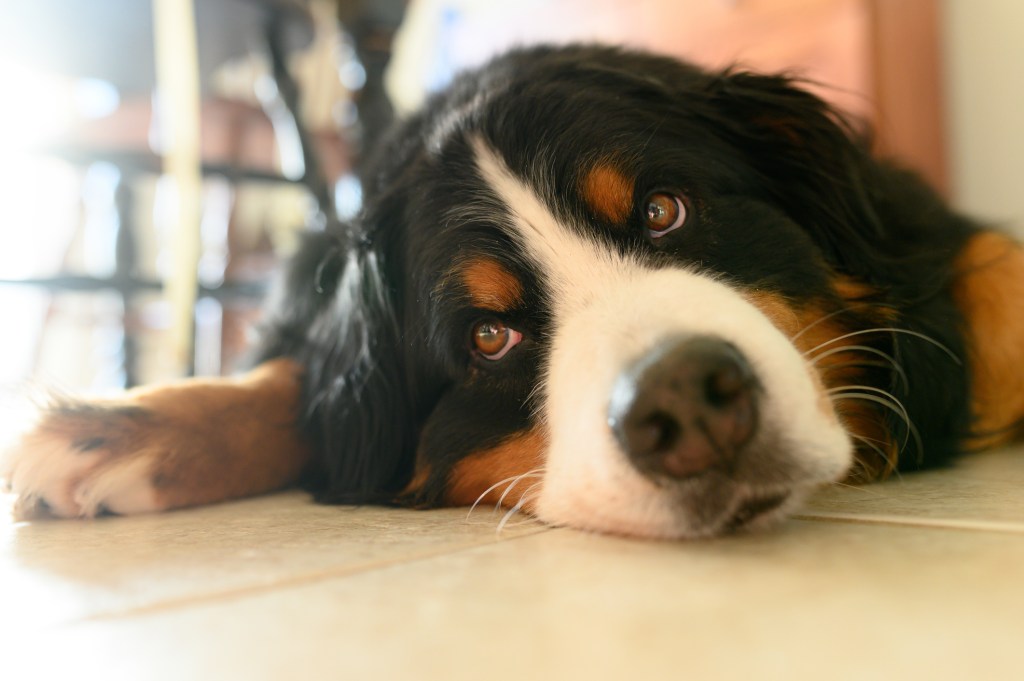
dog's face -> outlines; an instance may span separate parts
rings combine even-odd
[[[576,47],[515,55],[463,80],[395,135],[375,175],[356,236],[318,265],[318,285],[330,279],[325,327],[345,327],[330,343],[335,358],[314,366],[309,398],[327,473],[340,483],[340,495],[403,489],[403,499],[418,505],[492,503],[524,508],[548,523],[652,538],[705,536],[766,523],[792,509],[809,489],[842,478],[853,462],[854,438],[869,435],[881,457],[893,444],[870,401],[841,401],[843,386],[868,381],[847,333],[882,322],[877,307],[849,304],[871,290],[846,274],[872,217],[859,214],[857,165],[863,153],[820,101],[780,79],[737,74],[709,75],[668,60]]]
[[[548,522],[628,534],[675,537],[715,533],[784,509],[810,487],[842,476],[850,462],[851,445],[814,370],[786,335],[803,324],[777,289],[767,293],[763,281],[729,275],[751,259],[752,233],[767,228],[761,238],[800,240],[799,233],[788,234],[785,217],[762,209],[760,220],[778,223],[751,227],[756,201],[737,214],[740,197],[720,198],[701,190],[704,179],[672,172],[655,159],[650,168],[616,166],[612,160],[598,160],[565,188],[536,186],[544,168],[513,171],[503,160],[508,157],[481,140],[473,140],[474,166],[493,198],[470,221],[499,231],[506,243],[501,249],[470,247],[461,258],[447,267],[435,287],[455,286],[438,297],[464,299],[456,318],[471,316],[468,329],[470,369],[450,394],[463,393],[450,406],[444,398],[429,423],[439,434],[423,441],[422,458],[429,466],[431,447],[443,448],[455,435],[444,427],[468,416],[475,422],[494,423],[493,413],[520,413],[520,420],[498,445],[499,454],[476,454],[455,464],[452,492],[466,503],[482,492],[478,479],[495,485],[509,474],[530,473],[510,494]],[[789,253],[766,266],[791,275],[794,283],[814,276],[814,271],[796,272]],[[813,251],[805,241],[799,257],[813,263]]]

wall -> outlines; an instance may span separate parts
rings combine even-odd
[[[954,201],[961,208],[981,218],[1003,224],[1024,238],[1024,3],[1017,0],[944,0],[949,146]]]

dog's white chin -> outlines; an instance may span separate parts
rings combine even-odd
[[[732,518],[747,500],[759,498],[762,492],[746,488],[739,489],[716,517],[710,520],[699,519],[681,509],[664,490],[643,499],[624,512],[622,507],[614,509],[604,507],[600,498],[591,498],[582,502],[571,495],[547,497],[545,505],[535,508],[535,515],[541,520],[552,525],[608,534],[649,539],[670,540],[707,538],[735,532],[760,532],[776,526],[800,506],[813,486],[790,488],[785,502],[777,507],[741,523],[733,523]]]

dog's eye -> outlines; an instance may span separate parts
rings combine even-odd
[[[659,238],[681,227],[686,221],[688,213],[684,200],[679,196],[663,192],[655,192],[648,196],[644,205],[643,219],[651,237]]]
[[[523,339],[522,334],[497,320],[487,320],[476,324],[472,331],[472,338],[474,346],[481,356],[490,361],[496,361],[501,359],[516,345]]]

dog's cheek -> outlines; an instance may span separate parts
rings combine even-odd
[[[833,279],[834,291],[847,307],[837,307],[822,300],[813,300],[797,307],[781,296],[762,291],[745,293],[745,298],[791,341],[807,362],[811,379],[818,396],[817,403],[820,414],[830,423],[839,425],[864,444],[857,448],[857,466],[848,472],[848,479],[859,481],[884,477],[891,473],[896,463],[899,447],[873,403],[844,400],[837,403],[831,395],[843,387],[867,382],[859,362],[873,359],[854,347],[865,343],[862,336],[845,337],[856,331],[845,324],[850,316],[841,314],[856,304],[859,314],[871,318],[873,327],[893,324],[893,312],[887,308],[872,306],[862,302],[876,293],[868,286],[843,277]]]
[[[477,503],[488,505],[521,508],[531,512],[542,485],[543,468],[549,439],[542,428],[535,427],[509,437],[496,446],[472,454],[457,462],[449,475],[447,504],[459,506]]]
[[[542,466],[547,444],[545,432],[532,421],[530,411],[523,406],[529,391],[529,385],[510,385],[507,381],[474,373],[439,397],[420,428],[414,468],[409,482],[397,497],[401,504],[419,508],[472,504],[493,485],[507,478],[512,479]],[[513,506],[520,498],[513,497]]]
[[[767,320],[793,342],[794,346],[805,356],[821,344],[841,335],[846,331],[824,321],[828,315],[823,305],[807,305],[801,308],[796,307],[780,295],[762,291],[746,292],[743,297],[762,313]],[[838,423],[838,417],[827,391],[826,381],[824,376],[827,370],[833,366],[834,361],[819,365],[809,362],[811,380],[817,395],[817,407],[822,416],[832,423]]]

